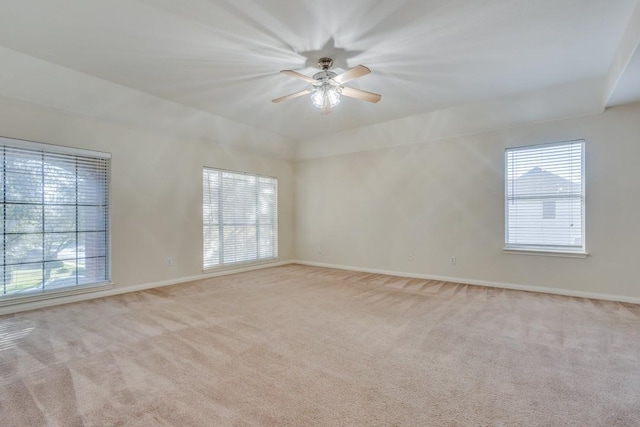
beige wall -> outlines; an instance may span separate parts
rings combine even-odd
[[[411,144],[376,150],[301,161],[296,164],[296,254],[300,260],[359,268],[491,282],[501,284],[552,288],[578,292],[640,298],[638,275],[640,231],[640,174],[637,163],[640,158],[640,104],[610,109],[599,115],[539,124],[515,129],[433,141],[426,140]],[[586,240],[589,257],[585,259],[503,254],[504,229],[503,174],[504,148],[509,147],[575,139],[586,138]],[[377,130],[358,134],[372,141],[372,145],[383,145],[388,133]],[[394,138],[415,137],[421,130],[394,128]],[[457,258],[456,266],[449,263],[452,256]]]
[[[208,166],[268,175],[277,177],[279,184],[279,255],[282,260],[293,259],[294,181],[292,162],[213,143],[161,135],[119,124],[100,121],[79,115],[6,98],[0,98],[0,132],[2,136],[108,152],[112,153],[111,180],[112,214],[112,279],[117,289],[202,275],[202,166]],[[166,257],[173,257],[173,265],[169,267],[165,264]]]
[[[4,136],[110,152],[112,156],[112,276],[117,290],[201,275],[201,169],[203,165],[277,176],[279,180],[279,224],[280,258],[420,275],[449,277],[464,280],[561,289],[580,292],[640,298],[636,269],[640,236],[640,175],[635,164],[640,157],[640,104],[610,109],[603,114],[469,136],[411,143],[388,148],[294,162],[220,144],[169,136],[6,98],[0,98],[0,128]],[[587,244],[591,257],[579,259],[503,254],[503,152],[506,147],[573,139],[586,138]],[[377,128],[357,134],[381,146],[387,136]],[[404,143],[403,135],[420,135],[419,130],[394,127],[393,137]],[[166,256],[174,258],[174,266],[165,266]],[[449,265],[451,255],[457,258],[456,265]]]

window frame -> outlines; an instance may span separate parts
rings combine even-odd
[[[585,171],[586,167],[586,140],[584,138],[572,140],[562,141],[505,148],[504,154],[504,243],[503,252],[510,254],[521,254],[578,258],[585,258],[589,255],[586,248],[586,194],[585,187],[586,175]],[[508,186],[509,158],[508,153],[516,151],[525,150],[540,149],[573,144],[577,143],[581,144],[581,187],[580,191],[581,203],[581,247],[558,246],[546,245],[542,243],[536,244],[519,244],[509,243],[509,197]],[[544,205],[542,207],[542,217],[544,220]],[[541,198],[543,205],[546,198]],[[553,200],[549,196],[547,200]]]
[[[7,137],[0,136],[0,147],[21,150],[27,150],[44,155],[79,157],[87,157],[106,161],[105,175],[105,198],[106,202],[105,229],[105,280],[89,283],[79,284],[47,290],[45,285],[44,289],[12,294],[0,294],[0,307],[52,299],[56,298],[106,290],[113,288],[111,269],[112,265],[111,241],[112,237],[111,216],[112,211],[111,204],[111,153],[97,151]],[[76,233],[86,232],[89,230],[79,230],[76,223]],[[49,204],[42,202],[43,209]],[[78,201],[76,200],[75,205],[77,210]]]
[[[271,263],[279,259],[278,218],[278,178],[273,176],[264,175],[218,168],[207,166],[203,166],[202,173],[202,255],[202,270],[204,273],[255,265]],[[207,223],[205,211],[206,207],[205,202],[206,192],[205,182],[207,171],[212,171],[220,174],[221,181],[224,173],[245,177],[247,176],[256,178],[256,180],[263,179],[272,180],[275,191],[273,205],[274,210],[271,214],[273,218],[273,237],[274,241],[273,246],[273,256],[261,258],[260,253],[259,237],[256,241],[256,258],[254,259],[231,262],[224,263],[224,247],[218,249],[219,264],[207,265],[205,253],[207,249],[206,230],[207,226],[217,225],[220,229],[224,229],[224,219],[220,219],[223,215],[221,193],[223,188],[222,181],[219,189],[217,209],[218,211],[218,218],[217,222],[209,224]],[[259,216],[256,215],[255,223],[256,231],[256,235],[260,235],[260,227]],[[255,198],[258,199],[258,189],[256,184],[255,191]],[[219,245],[224,245],[224,238],[219,243]]]

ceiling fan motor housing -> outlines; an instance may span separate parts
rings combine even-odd
[[[317,86],[321,86],[327,84],[332,79],[338,75],[334,72],[328,70],[333,66],[333,60],[328,57],[323,57],[318,60],[318,67],[323,70],[313,75],[313,78],[318,81],[312,85]]]
[[[317,82],[312,84],[314,85],[326,83],[338,75],[334,72],[330,71],[321,71],[313,75],[313,78],[318,81]]]

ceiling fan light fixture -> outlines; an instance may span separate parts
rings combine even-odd
[[[362,65],[358,65],[338,74],[329,70],[333,64],[332,58],[324,57],[318,61],[318,67],[322,70],[310,77],[293,70],[283,70],[280,72],[312,84],[308,88],[288,95],[273,99],[272,103],[278,103],[304,95],[309,94],[313,105],[322,110],[326,114],[330,113],[332,108],[336,107],[340,102],[342,96],[358,99],[373,103],[380,102],[381,95],[346,86],[343,84],[371,73],[370,69]]]
[[[341,92],[340,87],[331,84],[327,82],[323,84],[318,86],[317,86],[311,95],[311,100],[314,106],[321,109],[330,109],[336,107],[340,103],[341,99]]]

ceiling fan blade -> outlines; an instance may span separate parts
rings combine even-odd
[[[292,70],[282,70],[281,73],[284,73],[294,77],[305,81],[311,83],[317,83],[316,79],[314,79],[305,75]]]
[[[367,101],[372,103],[376,103],[381,100],[381,95],[374,93],[352,88],[348,87],[343,87],[341,94],[348,97],[355,98],[361,100]]]
[[[343,84],[347,82],[371,73],[371,70],[367,67],[362,65],[358,65],[340,74],[333,78],[334,81],[340,84]]]
[[[273,103],[278,103],[291,99],[301,96],[305,95],[311,92],[311,90],[310,89],[306,89],[301,91],[281,97],[272,100]]]

